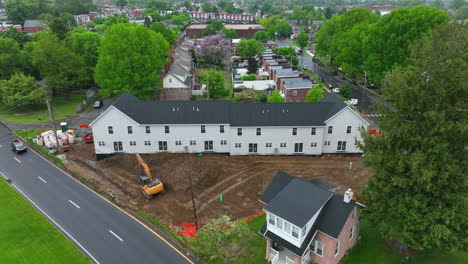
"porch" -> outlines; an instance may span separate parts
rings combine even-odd
[[[306,264],[310,263],[310,260],[308,254],[304,256],[301,258],[295,255],[289,251],[285,249],[279,250],[277,250],[272,247],[271,249],[270,247],[270,253],[268,257],[268,261],[269,261],[273,264]]]

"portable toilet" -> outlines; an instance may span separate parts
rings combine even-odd
[[[68,126],[67,122],[61,122],[60,125],[62,133],[63,132],[67,131],[68,130]]]

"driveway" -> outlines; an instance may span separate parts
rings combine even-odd
[[[115,99],[104,99],[103,102],[104,104],[102,108],[98,109],[92,108],[89,112],[82,113],[75,117],[58,121],[56,121],[58,129],[61,122],[67,122],[69,127],[78,128],[80,124],[89,124],[95,119],[110,106]],[[4,121],[0,121],[8,127],[13,130],[22,129],[49,129],[53,127],[53,125],[51,122],[43,123],[26,124],[20,123],[16,123]]]

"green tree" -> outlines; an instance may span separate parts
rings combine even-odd
[[[31,54],[32,65],[38,70],[42,78],[46,79],[46,84],[55,91],[64,91],[68,90],[74,86],[80,86],[79,81],[82,77],[82,73],[83,63],[82,58],[72,51],[71,49],[67,48],[64,42],[59,40],[55,35],[49,34],[45,35],[35,44]]]
[[[64,21],[58,18],[54,18],[48,25],[48,26],[51,32],[61,40],[64,40],[67,36],[70,30],[70,27],[66,25]]]
[[[266,41],[270,39],[270,35],[265,31],[264,30],[261,30],[256,32],[255,33],[253,36],[253,39],[255,39],[259,41]]]
[[[376,23],[371,26],[368,36],[364,41],[363,48],[363,52],[366,57],[364,61],[363,68],[369,75],[371,82],[378,84],[386,72],[391,70],[395,65],[404,65],[410,53],[410,45],[417,41],[430,32],[435,26],[439,25],[446,24],[450,19],[445,12],[433,7],[423,6],[418,6],[410,9],[404,9],[402,8],[393,10],[390,14],[384,16]]]
[[[280,92],[277,90],[276,90],[271,93],[272,94],[268,97],[267,102],[270,103],[278,103],[285,102],[285,98],[281,96]]]
[[[280,20],[276,26],[275,29],[279,36],[282,37],[290,37],[292,32],[292,26],[285,20]]]
[[[212,219],[204,226],[199,231],[199,240],[204,246],[204,250],[208,253],[214,256],[218,256],[222,258],[225,264],[226,264],[233,260],[249,254],[252,249],[250,246],[253,240],[253,234],[244,220],[240,220],[235,222],[230,219],[230,217],[224,215],[216,219]]]
[[[236,97],[234,97],[238,103],[252,103],[257,101],[257,94],[255,90],[253,89],[247,89],[237,94]]]
[[[459,20],[464,20],[468,18],[468,5],[464,5],[455,11],[455,12],[453,16],[454,19]]]
[[[340,93],[344,98],[349,99],[350,95],[351,97],[352,92],[352,88],[351,84],[347,83],[345,83],[340,86]]]
[[[298,60],[296,56],[296,52],[294,48],[290,47],[280,47],[275,49],[275,53],[278,55],[281,55],[285,57],[291,64],[296,66],[298,64]]]
[[[166,59],[169,54],[169,44],[160,33],[157,33],[143,26],[125,23],[113,25],[107,29],[99,51],[99,57],[95,72],[95,81],[100,87],[100,94],[104,96],[115,95],[120,95],[127,91],[140,98],[147,99],[153,98],[160,80],[159,75],[167,61]]]
[[[0,38],[0,79],[8,79],[12,75],[17,72],[21,71],[22,63],[22,57],[19,45],[15,40],[8,38]]]
[[[230,29],[224,28],[223,27],[222,32],[225,36],[226,38],[231,39],[236,39],[238,36],[237,31],[234,29]]]
[[[327,19],[331,19],[333,15],[333,12],[331,8],[330,7],[326,7],[324,13],[324,17]]]
[[[214,69],[210,69],[210,71],[206,72],[201,72],[200,75],[200,84],[205,85],[206,85],[207,97],[210,98],[215,99],[219,99],[229,95],[229,90],[224,87],[224,77],[223,73]]]
[[[206,26],[202,33],[203,36],[208,36],[213,35],[220,31],[224,28],[224,24],[220,21],[216,20]]]
[[[72,50],[82,58],[84,65],[83,70],[83,82],[90,85],[94,83],[94,73],[96,65],[98,60],[99,50],[101,43],[102,38],[100,34],[94,32],[86,31],[76,31],[71,33],[69,40],[70,46]]]
[[[127,0],[115,0],[115,3],[117,6],[124,7],[127,5]]]
[[[256,80],[256,75],[255,73],[253,74],[243,75],[239,78],[243,81],[251,81]]]
[[[308,38],[307,34],[303,31],[301,31],[297,37],[296,40],[297,45],[300,47],[300,48],[302,52],[303,48],[307,46],[308,42]]]
[[[61,13],[59,17],[60,20],[64,22],[63,23],[69,27],[75,27],[76,25],[76,21],[73,15],[69,13],[65,12],[63,13]]]
[[[23,75],[22,73],[18,73],[11,76],[10,80],[0,80],[0,98],[2,98],[2,104],[9,106],[19,107],[27,105],[36,105],[45,103],[45,90],[42,88],[37,86],[35,78],[30,76]]]
[[[382,118],[378,125],[384,132],[384,136],[378,137],[363,134],[364,142],[360,146],[365,152],[365,164],[372,169],[372,174],[363,195],[368,204],[367,216],[380,230],[384,237],[417,250],[435,250],[445,252],[465,248],[468,226],[468,220],[466,212],[467,174],[466,160],[467,156],[466,147],[468,143],[466,106],[467,90],[466,74],[468,70],[468,29],[466,25],[452,24],[435,29],[430,37],[424,37],[422,41],[413,47],[408,66],[400,66],[387,75],[387,87],[383,90],[386,101],[394,106],[394,111],[381,108]]]
[[[42,10],[39,7],[39,2],[31,0],[10,0],[6,2],[5,6],[6,10],[6,14],[9,20],[16,24],[24,24],[25,20],[30,19],[35,19],[40,13],[44,13],[49,10]]]
[[[237,51],[239,56],[244,60],[246,59],[248,62],[248,73],[256,73],[258,66],[257,60],[256,57],[261,57],[262,54],[265,49],[263,43],[254,39],[248,39],[250,40],[242,39],[239,43],[237,47]]]
[[[161,22],[156,22],[151,25],[151,30],[155,31],[153,32],[161,33],[168,43],[171,44],[171,45],[176,43],[178,38],[177,33],[173,30],[168,28]]]
[[[454,10],[456,10],[463,6],[464,5],[465,5],[468,3],[464,0],[453,0],[451,6]]]
[[[187,13],[181,13],[177,15],[172,15],[171,20],[172,23],[180,27],[185,27],[189,24],[191,19]]]
[[[319,85],[314,85],[313,87],[309,89],[304,102],[319,102],[324,96],[323,90],[321,86]]]
[[[3,38],[9,38],[15,40],[19,45],[21,49],[27,42],[28,42],[32,39],[30,35],[24,31],[16,31],[18,30],[14,28],[10,28],[6,31],[2,32],[0,32],[0,37]]]
[[[214,7],[211,3],[207,2],[206,2],[202,4],[202,8],[203,12],[212,13],[214,12]]]

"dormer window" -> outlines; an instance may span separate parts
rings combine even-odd
[[[299,238],[299,228],[295,226],[292,226],[292,233],[291,233],[293,237],[298,238]]]
[[[169,83],[172,83],[172,78],[169,78]]]

